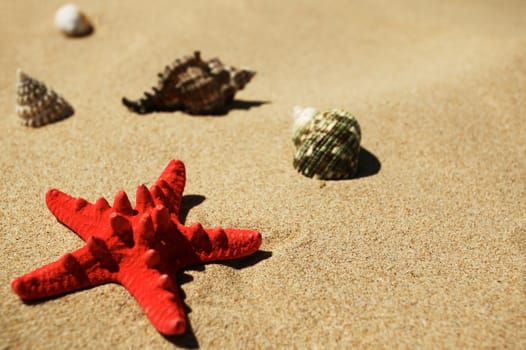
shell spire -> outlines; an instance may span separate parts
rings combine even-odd
[[[144,114],[159,111],[166,111],[183,110],[191,114],[218,114],[225,113],[233,100],[237,91],[242,90],[255,76],[256,72],[248,68],[238,69],[234,67],[225,65],[216,57],[207,61],[202,59],[199,51],[195,51],[192,56],[186,56],[181,59],[176,59],[173,64],[165,67],[164,71],[158,74],[158,85],[152,88],[153,93],[145,92],[143,97],[135,102],[124,97],[121,102],[132,111],[140,114]]]
[[[16,75],[17,79],[16,86],[17,90],[16,107],[16,112],[22,120],[24,125],[34,127],[38,127],[60,120],[67,118],[73,114],[73,107],[61,96],[41,82],[31,77],[18,68]]]

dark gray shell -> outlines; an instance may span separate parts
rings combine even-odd
[[[319,112],[303,126],[294,131],[293,141],[296,147],[293,163],[294,168],[307,177],[312,177],[329,180],[344,179],[352,178],[356,174],[358,167],[358,161],[360,150],[361,130],[357,120],[353,115],[342,110],[334,109],[326,112]]]
[[[219,59],[215,58],[208,61],[202,61],[199,51],[195,51],[193,56],[187,56],[182,59],[177,59],[171,66],[166,66],[164,72],[158,74],[158,86],[153,88],[154,94],[146,92],[143,97],[136,101],[131,101],[126,98],[122,99],[123,104],[136,113],[143,114],[159,111],[165,111],[184,110],[191,114],[220,114],[226,112],[237,91],[241,90],[255,75],[254,71],[247,69],[237,69],[233,67],[224,65]]]

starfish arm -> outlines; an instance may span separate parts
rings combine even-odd
[[[124,277],[118,280],[136,299],[146,315],[153,325],[161,334],[170,335],[183,334],[186,328],[186,319],[184,307],[178,294],[177,286],[167,274],[161,274],[157,269],[142,269],[139,273],[135,268],[133,271],[123,272],[119,275]]]
[[[60,222],[69,228],[86,241],[92,236],[101,230],[111,211],[111,209],[107,201],[102,197],[98,199],[95,205],[88,202],[81,198],[75,198],[56,189],[50,189],[46,195],[46,203],[49,209],[57,219]]]
[[[72,253],[66,253],[63,257],[56,261],[43,266],[25,275],[19,277],[13,280],[11,285],[13,290],[24,300],[37,300],[52,297],[74,291],[109,282],[113,280],[111,273],[100,266],[90,253],[88,247],[85,246]]]
[[[168,208],[170,212],[178,215],[179,212],[186,180],[184,163],[179,160],[171,160],[151,189],[152,196],[156,202],[156,204],[161,204]]]
[[[200,263],[240,258],[250,255],[258,250],[262,242],[261,234],[257,231],[245,229],[221,228],[212,228],[204,229],[199,223],[195,223],[188,227],[180,225],[179,229],[189,241]]]

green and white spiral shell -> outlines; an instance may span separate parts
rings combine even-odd
[[[293,141],[296,147],[293,163],[294,168],[307,177],[314,177],[320,179],[331,180],[352,178],[357,173],[360,150],[361,130],[357,120],[351,113],[338,109],[334,109],[324,112],[317,112],[311,108],[294,108],[294,114],[296,118],[293,130]]]

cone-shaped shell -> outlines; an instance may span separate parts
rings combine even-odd
[[[236,92],[244,88],[247,83],[254,77],[255,71],[248,69],[237,69],[231,66],[224,65],[219,59],[215,58],[208,61],[202,61],[199,51],[195,51],[193,56],[187,56],[182,59],[178,59],[170,66],[166,66],[164,72],[158,74],[159,78],[157,87],[153,87],[154,94],[145,92],[144,97],[136,101],[131,101],[126,98],[122,99],[123,104],[135,113],[144,114],[159,111],[165,111],[184,110],[191,114],[220,114],[226,112],[229,104],[233,101]]]
[[[17,89],[16,108],[16,112],[22,120],[24,125],[34,127],[39,127],[68,117],[73,114],[73,108],[61,96],[41,82],[30,77],[19,69],[17,71],[17,81],[16,85]]]
[[[297,119],[294,130],[293,141],[296,147],[293,163],[294,168],[307,177],[313,177],[326,180],[347,179],[353,177],[357,172],[360,149],[361,132],[360,127],[355,117],[349,113],[338,109],[334,109],[329,111],[312,113],[310,110],[303,113],[296,111]]]

